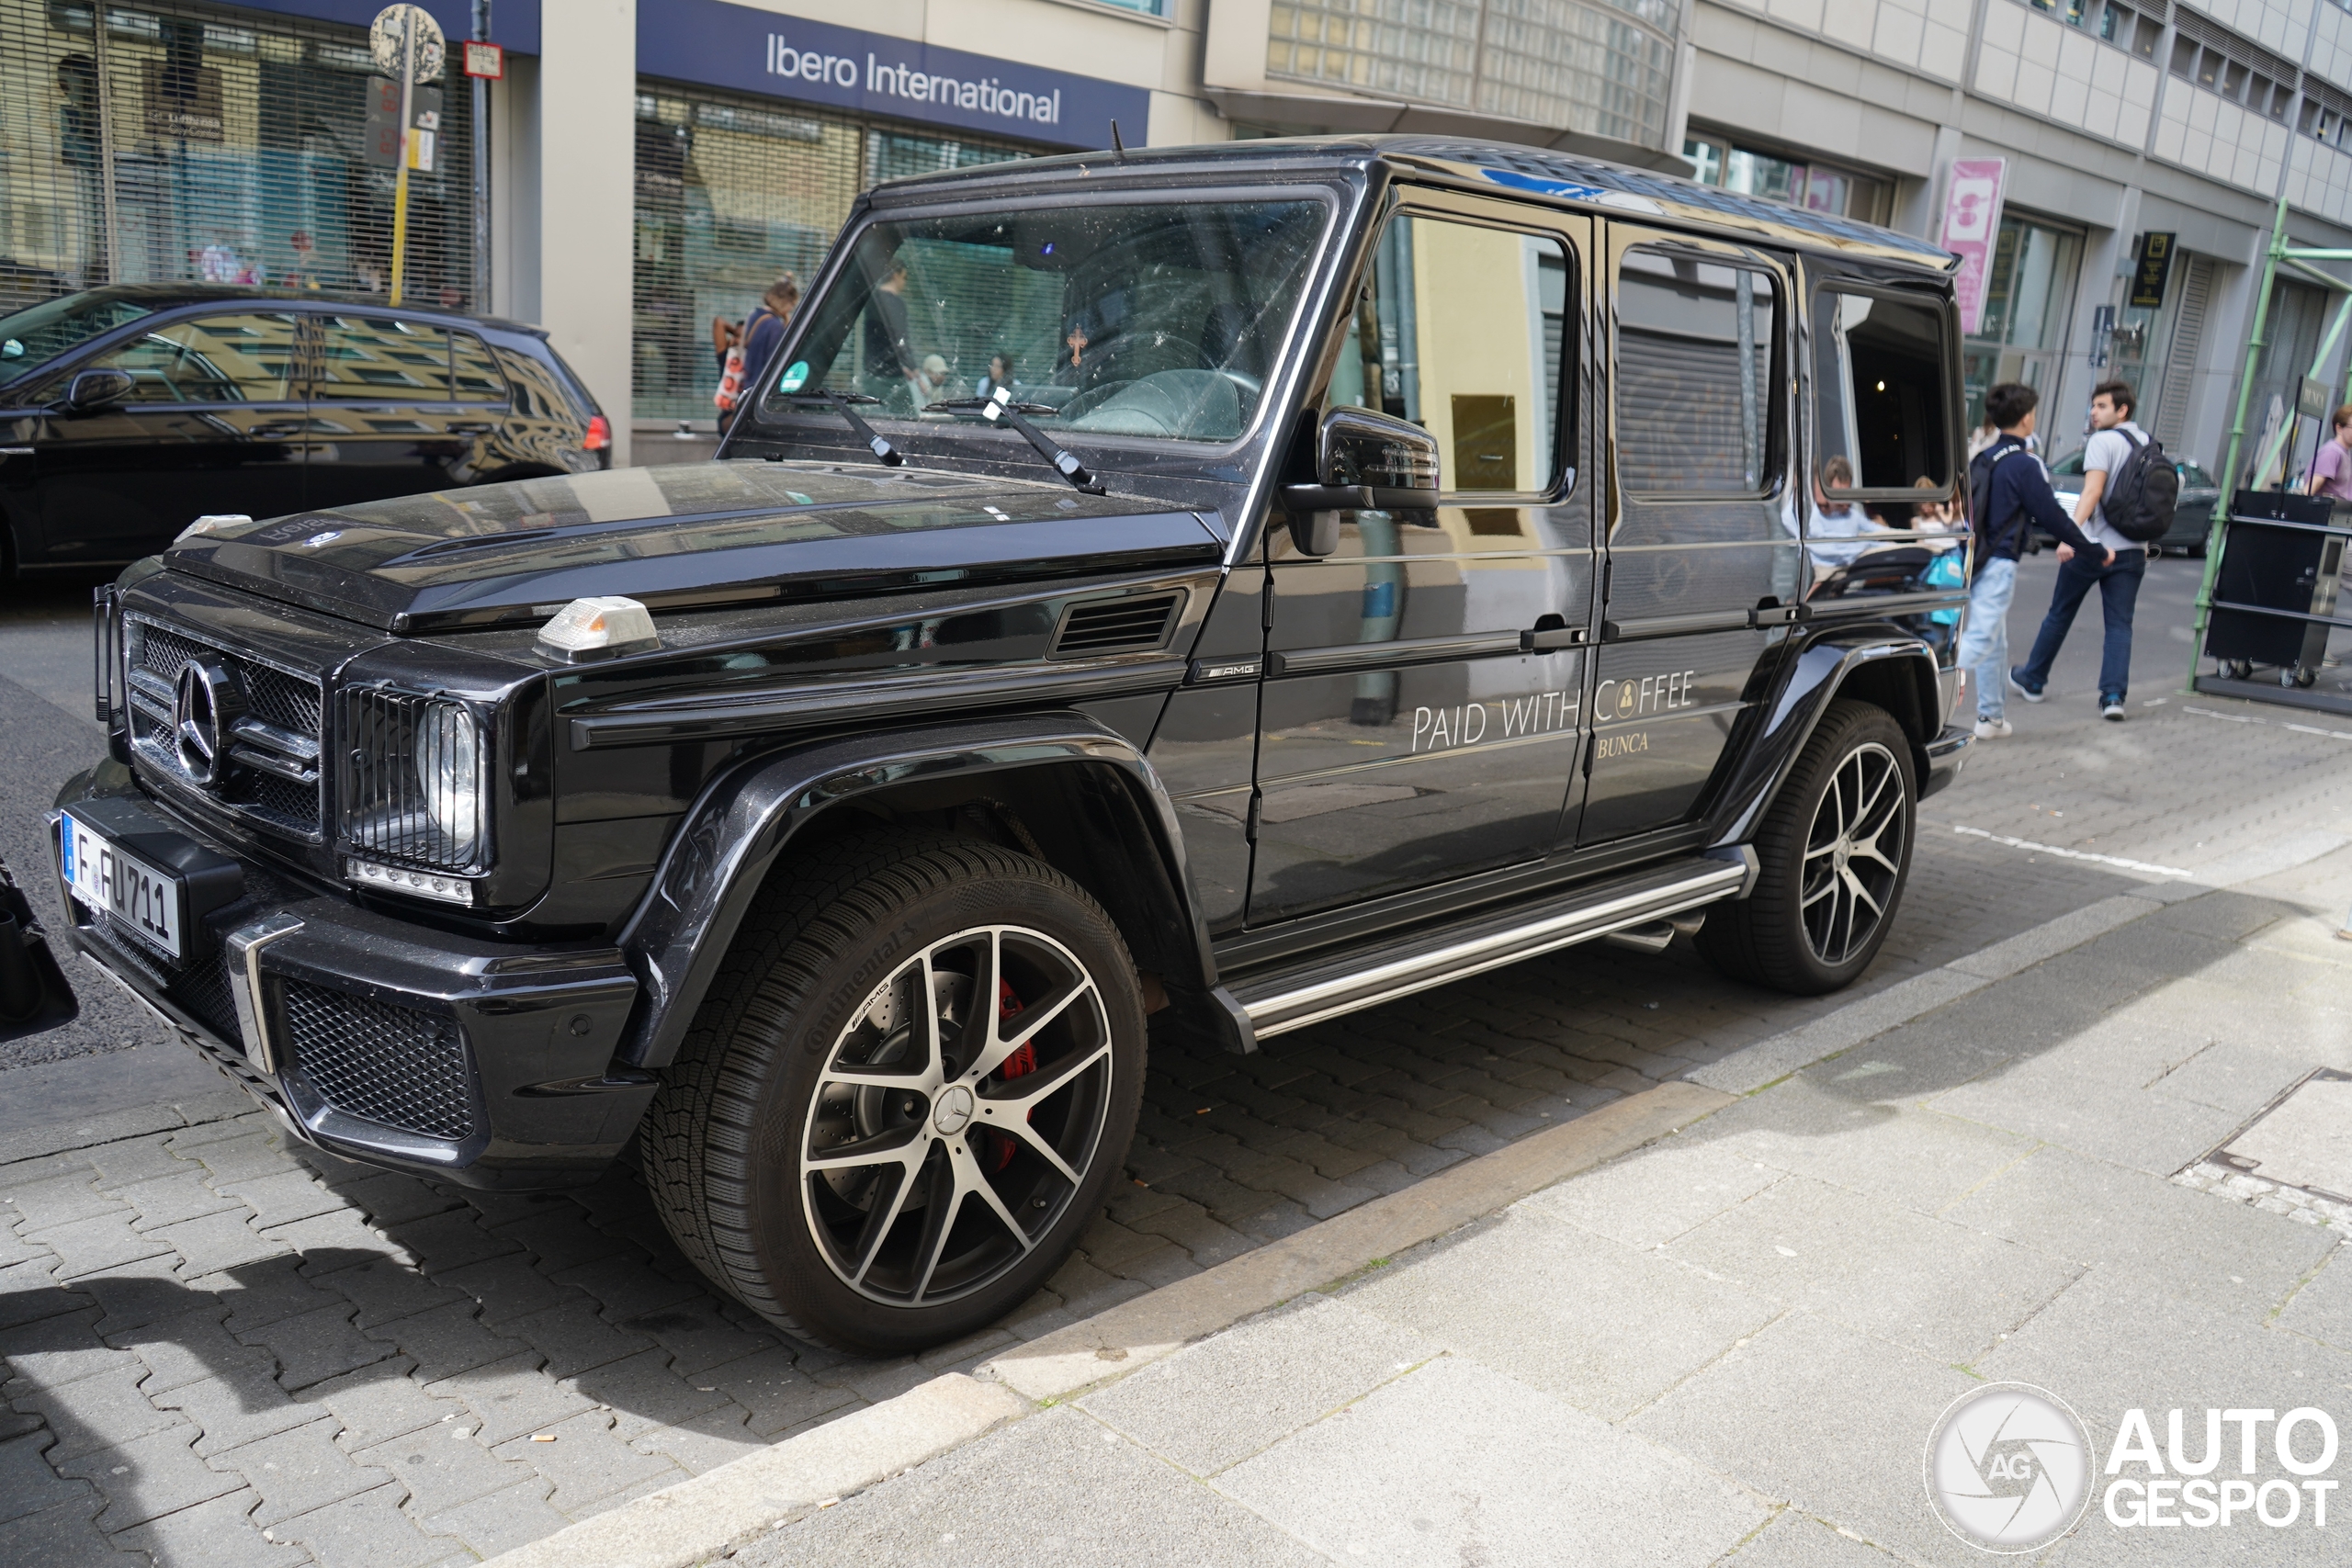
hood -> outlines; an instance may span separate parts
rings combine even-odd
[[[163,557],[168,568],[402,634],[536,624],[577,596],[626,595],[658,610],[899,592],[930,585],[1204,566],[1221,558],[1224,540],[1200,515],[1155,503],[1082,495],[1064,486],[914,469],[737,459],[528,479],[418,495],[233,525],[174,545]]]

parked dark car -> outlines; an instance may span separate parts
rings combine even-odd
[[[797,1334],[888,1352],[969,1335],[1036,1291],[1099,1212],[1136,1127],[1147,1050],[1230,1049],[1596,938],[1653,953],[1687,935],[1726,974],[1802,994],[1835,990],[1867,969],[1899,910],[1923,798],[1955,777],[1971,731],[1953,726],[1965,537],[1871,523],[1955,499],[1962,400],[1951,256],[1901,234],[1563,153],[1405,137],[1229,144],[1005,164],[885,185],[861,199],[718,460],[301,511],[193,536],[123,574],[97,617],[112,755],[62,787],[55,824],[76,943],[306,1139],[355,1159],[489,1188],[592,1180],[631,1142],[677,1243],[724,1290]],[[1014,367],[1001,396],[959,398],[995,357]]]
[[[592,399],[537,329],[504,321],[349,300],[306,291],[172,284],[109,287],[56,299],[0,318],[0,509],[7,572],[123,564],[162,549],[199,514],[265,516],[463,486],[594,470],[609,463],[610,427]]]
[[[2202,556],[2206,554],[2214,509],[2221,498],[2218,484],[2194,459],[2181,459],[2175,464],[2180,483],[2173,525],[2156,543],[2159,552]],[[2080,449],[2049,465],[2052,488],[2059,504],[2071,515],[2080,497],[2084,453]],[[2054,536],[2036,526],[2033,542],[2035,549],[2055,542]]]

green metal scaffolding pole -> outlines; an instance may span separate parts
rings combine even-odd
[[[2225,458],[2221,472],[2222,494],[2212,517],[2195,607],[2188,690],[2193,693],[2205,637],[2231,503],[2239,483],[2237,469],[2256,376],[2267,336],[2273,281],[2282,267],[2346,296],[2318,350],[2311,374],[2314,378],[2321,373],[2352,316],[2352,286],[2309,265],[2320,261],[2352,261],[2352,250],[2290,246],[2287,242],[2288,202],[2283,197],[2278,202],[2273,230],[2259,282],[2255,321],[2241,378]],[[2275,445],[2266,448],[2256,472],[2267,468],[2278,452]]]

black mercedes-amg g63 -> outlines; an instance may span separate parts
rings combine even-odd
[[[54,826],[74,943],[309,1141],[345,1156],[487,1188],[585,1180],[631,1144],[678,1244],[718,1284],[786,1329],[862,1350],[899,1350],[967,1334],[1019,1303],[1064,1258],[1123,1164],[1148,1048],[1252,1050],[1266,1037],[1589,938],[1659,947],[1684,932],[1727,974],[1799,993],[1835,989],[1868,966],[1898,911],[1921,799],[1955,774],[1965,536],[1950,530],[1962,446],[1951,258],[1895,232],[1560,154],[1432,138],[1259,141],[1010,164],[889,184],[863,197],[716,462],[542,478],[254,520],[206,518],[100,595],[96,653],[112,756],[63,787]]]

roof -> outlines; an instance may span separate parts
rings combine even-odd
[[[1693,179],[1555,151],[1454,137],[1399,134],[1264,139],[1191,146],[1128,149],[1118,163],[1131,168],[1253,164],[1298,166],[1320,157],[1414,165],[1523,195],[1746,231],[1758,237],[1799,247],[1856,252],[1944,272],[1956,267],[1957,258],[1932,243],[1883,227],[1705,186]],[[882,189],[891,196],[915,196],[933,187],[1008,179],[1022,181],[1069,172],[1101,174],[1113,154],[1098,152],[970,167],[888,182]]]

